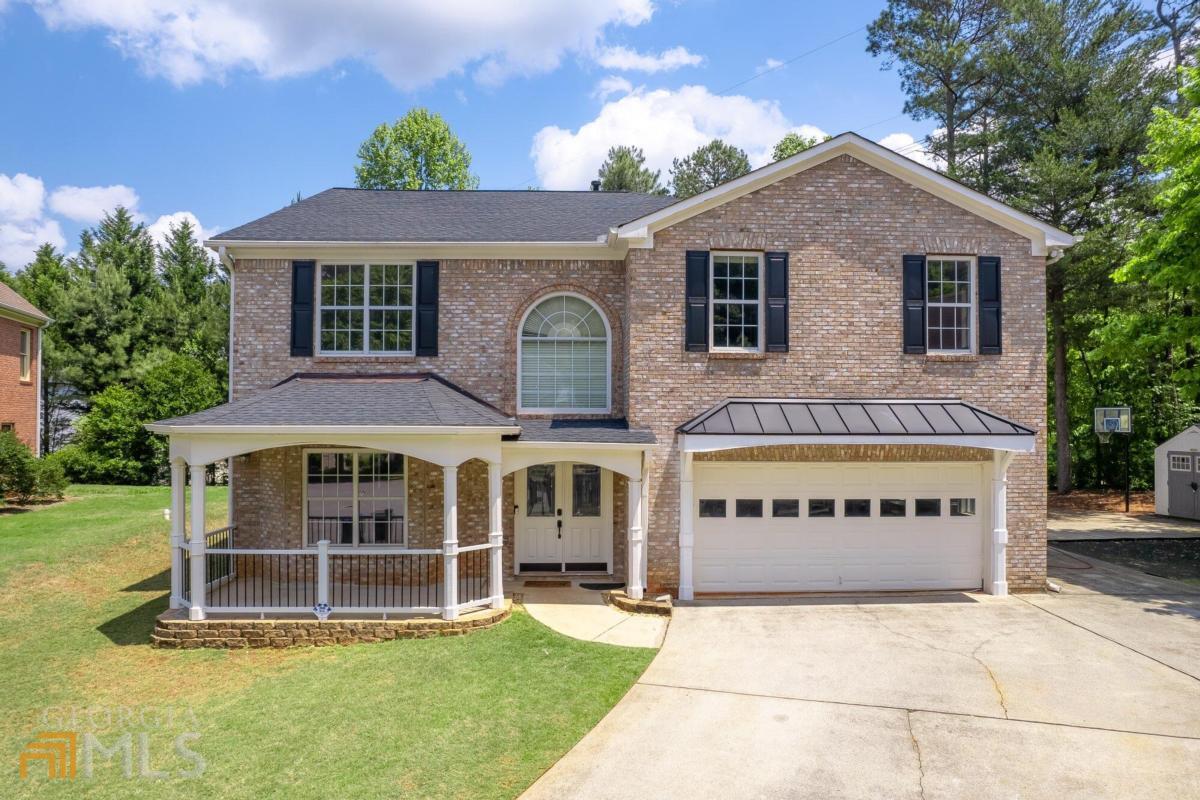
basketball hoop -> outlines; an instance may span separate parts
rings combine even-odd
[[[1100,445],[1107,445],[1114,433],[1123,435],[1125,441],[1125,510],[1127,514],[1130,509],[1130,475],[1132,420],[1131,408],[1126,406],[1120,407],[1095,407],[1094,412],[1094,429]]]
[[[1097,434],[1098,439],[1101,444],[1107,444],[1110,440],[1112,435],[1112,431],[1098,431]]]

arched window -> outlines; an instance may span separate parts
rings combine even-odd
[[[598,308],[581,296],[560,293],[542,300],[527,312],[520,329],[519,348],[518,404],[521,411],[592,412],[602,413],[610,410],[610,332],[607,320]]]

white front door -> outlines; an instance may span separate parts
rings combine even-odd
[[[593,465],[565,462],[534,465],[517,472],[515,478],[516,504],[516,569],[517,573],[575,571],[594,572],[612,572],[612,472]]]

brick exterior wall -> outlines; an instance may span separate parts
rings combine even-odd
[[[845,154],[654,234],[654,249],[631,250],[627,259],[629,307],[629,417],[632,425],[652,428],[659,439],[652,456],[649,525],[649,583],[653,589],[678,586],[679,472],[675,427],[729,396],[842,397],[918,397],[957,396],[1037,430],[1037,451],[1016,456],[1009,470],[1009,584],[1015,589],[1040,587],[1045,575],[1045,299],[1044,258],[1030,256],[1030,242]],[[789,252],[790,352],[741,357],[683,351],[684,261],[688,249],[784,250]],[[903,354],[901,343],[901,257],[908,252],[1001,256],[1003,267],[1003,355],[944,357]]]
[[[40,343],[40,332],[36,327],[5,317],[0,317],[0,424],[12,424],[17,438],[28,446],[32,452],[37,452],[39,431],[37,401],[38,385],[38,347]],[[23,329],[31,332],[31,359],[29,380],[23,382],[20,375],[20,333]]]
[[[528,306],[550,292],[567,289],[589,297],[605,311],[613,330],[613,413],[654,431],[659,443],[651,450],[647,541],[650,589],[671,590],[678,586],[679,468],[675,427],[729,396],[850,397],[960,397],[1037,430],[1036,452],[1016,456],[1009,470],[1009,584],[1015,589],[1040,587],[1045,575],[1045,258],[1031,256],[1029,241],[845,154],[654,234],[654,248],[631,250],[625,261],[441,260],[439,357],[290,358],[290,260],[237,260],[231,386],[235,400],[249,396],[297,372],[373,372],[434,371],[510,414],[516,411],[516,347],[518,322]],[[684,352],[684,252],[690,249],[784,250],[790,252],[790,352],[746,356]],[[901,256],[907,253],[1000,256],[1003,260],[1003,355],[988,356],[905,355],[901,346]],[[300,468],[298,447],[234,459],[234,510],[243,544],[255,536],[279,545],[300,534]],[[410,459],[410,525],[416,546],[437,546],[441,537],[441,472],[436,466]],[[942,448],[768,448],[748,457],[769,459],[928,460],[943,457]],[[486,536],[486,467],[468,464],[460,471],[460,540],[465,544]],[[625,479],[614,476],[614,570],[623,577],[627,493]],[[512,574],[513,480],[504,479],[505,568]],[[987,458],[988,452],[954,449],[952,459]]]

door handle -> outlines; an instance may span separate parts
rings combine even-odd
[[[1200,490],[1200,484],[1196,483],[1198,482],[1192,481],[1194,482],[1191,482],[1190,486],[1193,492],[1196,492],[1199,488]]]
[[[562,526],[563,524],[560,518],[557,522],[557,530],[558,528],[557,538],[562,539]]]

